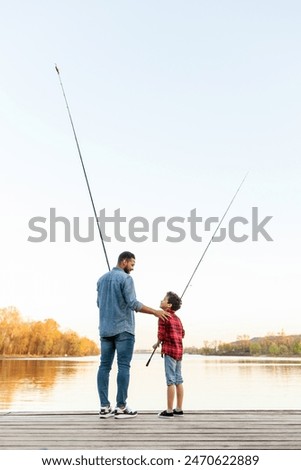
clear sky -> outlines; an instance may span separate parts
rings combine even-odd
[[[1,218],[0,245],[0,307],[15,305],[25,318],[36,320],[52,317],[61,325],[98,341],[98,314],[96,306],[96,281],[107,269],[98,233],[93,241],[81,243],[74,238],[73,222],[78,216],[81,236],[87,235],[89,219],[93,214],[66,108],[54,64],[58,64],[73,118],[97,211],[104,209],[109,217],[118,209],[126,221],[119,227],[125,242],[115,240],[112,224],[105,229],[112,239],[106,246],[111,266],[115,266],[118,253],[127,249],[136,253],[136,267],[133,274],[138,300],[156,308],[168,289],[181,293],[213,233],[204,229],[207,217],[221,217],[245,174],[249,174],[224,221],[228,236],[223,242],[212,243],[184,297],[180,313],[186,332],[185,346],[202,346],[205,340],[235,340],[238,335],[259,336],[284,330],[288,334],[301,333],[300,310],[300,282],[301,84],[300,50],[301,46],[301,3],[296,0],[151,0],[24,1],[12,0],[1,4],[0,32],[1,48],[0,126],[1,130],[0,210]],[[136,346],[150,348],[156,338],[156,319],[143,314],[137,314]],[[56,241],[50,241],[50,208],[71,222],[71,242],[65,242],[63,224],[56,224]],[[269,215],[273,217],[264,227],[274,241],[268,241],[259,233],[258,241],[252,240],[252,207],[257,207],[259,222]],[[148,233],[136,232],[136,236],[148,236],[146,241],[133,241],[129,235],[129,221],[135,217],[144,217],[150,226]],[[32,217],[45,217],[46,241],[28,242],[28,237],[39,237],[28,227]],[[235,242],[228,237],[229,222],[233,217],[244,217],[250,223],[235,225],[236,236],[249,235],[245,242]],[[172,217],[182,217],[186,222],[173,224],[185,230],[185,238],[179,242],[165,240],[180,234],[167,228],[167,220]],[[192,239],[188,218],[193,208],[202,220],[195,230],[202,241]],[[154,241],[153,222],[158,216],[166,220],[158,225],[158,241]]]

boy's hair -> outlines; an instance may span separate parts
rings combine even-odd
[[[118,264],[119,264],[124,260],[129,260],[133,258],[134,259],[135,259],[135,255],[132,253],[128,251],[125,251],[121,253],[118,258]]]
[[[180,309],[182,304],[182,300],[181,299],[176,293],[169,291],[166,295],[168,299],[168,302],[172,304],[172,308],[175,312],[176,311]]]

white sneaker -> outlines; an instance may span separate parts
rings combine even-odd
[[[137,412],[132,410],[126,405],[124,408],[119,408],[118,406],[115,410],[115,418],[119,419],[123,419],[132,418],[136,417],[138,413]]]
[[[107,419],[105,418],[113,417],[114,415],[114,411],[112,411],[111,406],[105,406],[107,407],[102,407],[99,413],[99,417],[102,418]]]

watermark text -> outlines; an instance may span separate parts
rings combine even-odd
[[[114,239],[119,242],[126,242],[131,241],[137,243],[148,241],[156,242],[165,241],[172,243],[178,243],[184,241],[187,237],[196,242],[202,242],[205,234],[209,232],[213,233],[221,220],[216,216],[204,218],[198,215],[195,208],[190,211],[188,217],[175,216],[171,217],[159,216],[151,220],[142,216],[136,216],[131,218],[121,215],[121,211],[118,207],[111,216],[106,214],[106,209],[100,210],[97,220],[104,242],[110,242]],[[67,243],[73,240],[82,243],[94,242],[95,233],[97,229],[95,217],[89,217],[85,219],[77,217],[68,218],[57,214],[56,208],[50,208],[49,217],[39,216],[32,217],[28,222],[28,226],[31,232],[27,240],[34,243],[63,241]],[[219,229],[211,241],[216,242],[222,242],[228,237],[232,242],[240,243],[250,240],[256,242],[263,239],[269,242],[273,240],[266,228],[273,216],[266,216],[260,219],[258,207],[251,207],[250,219],[240,216],[233,217]]]

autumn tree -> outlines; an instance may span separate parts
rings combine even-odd
[[[76,333],[70,330],[65,333],[60,331],[58,323],[54,320],[49,318],[43,321],[24,321],[16,308],[12,307],[0,309],[0,355],[60,356],[80,356],[95,355],[99,354],[99,348],[95,343],[87,338],[82,338]]]

